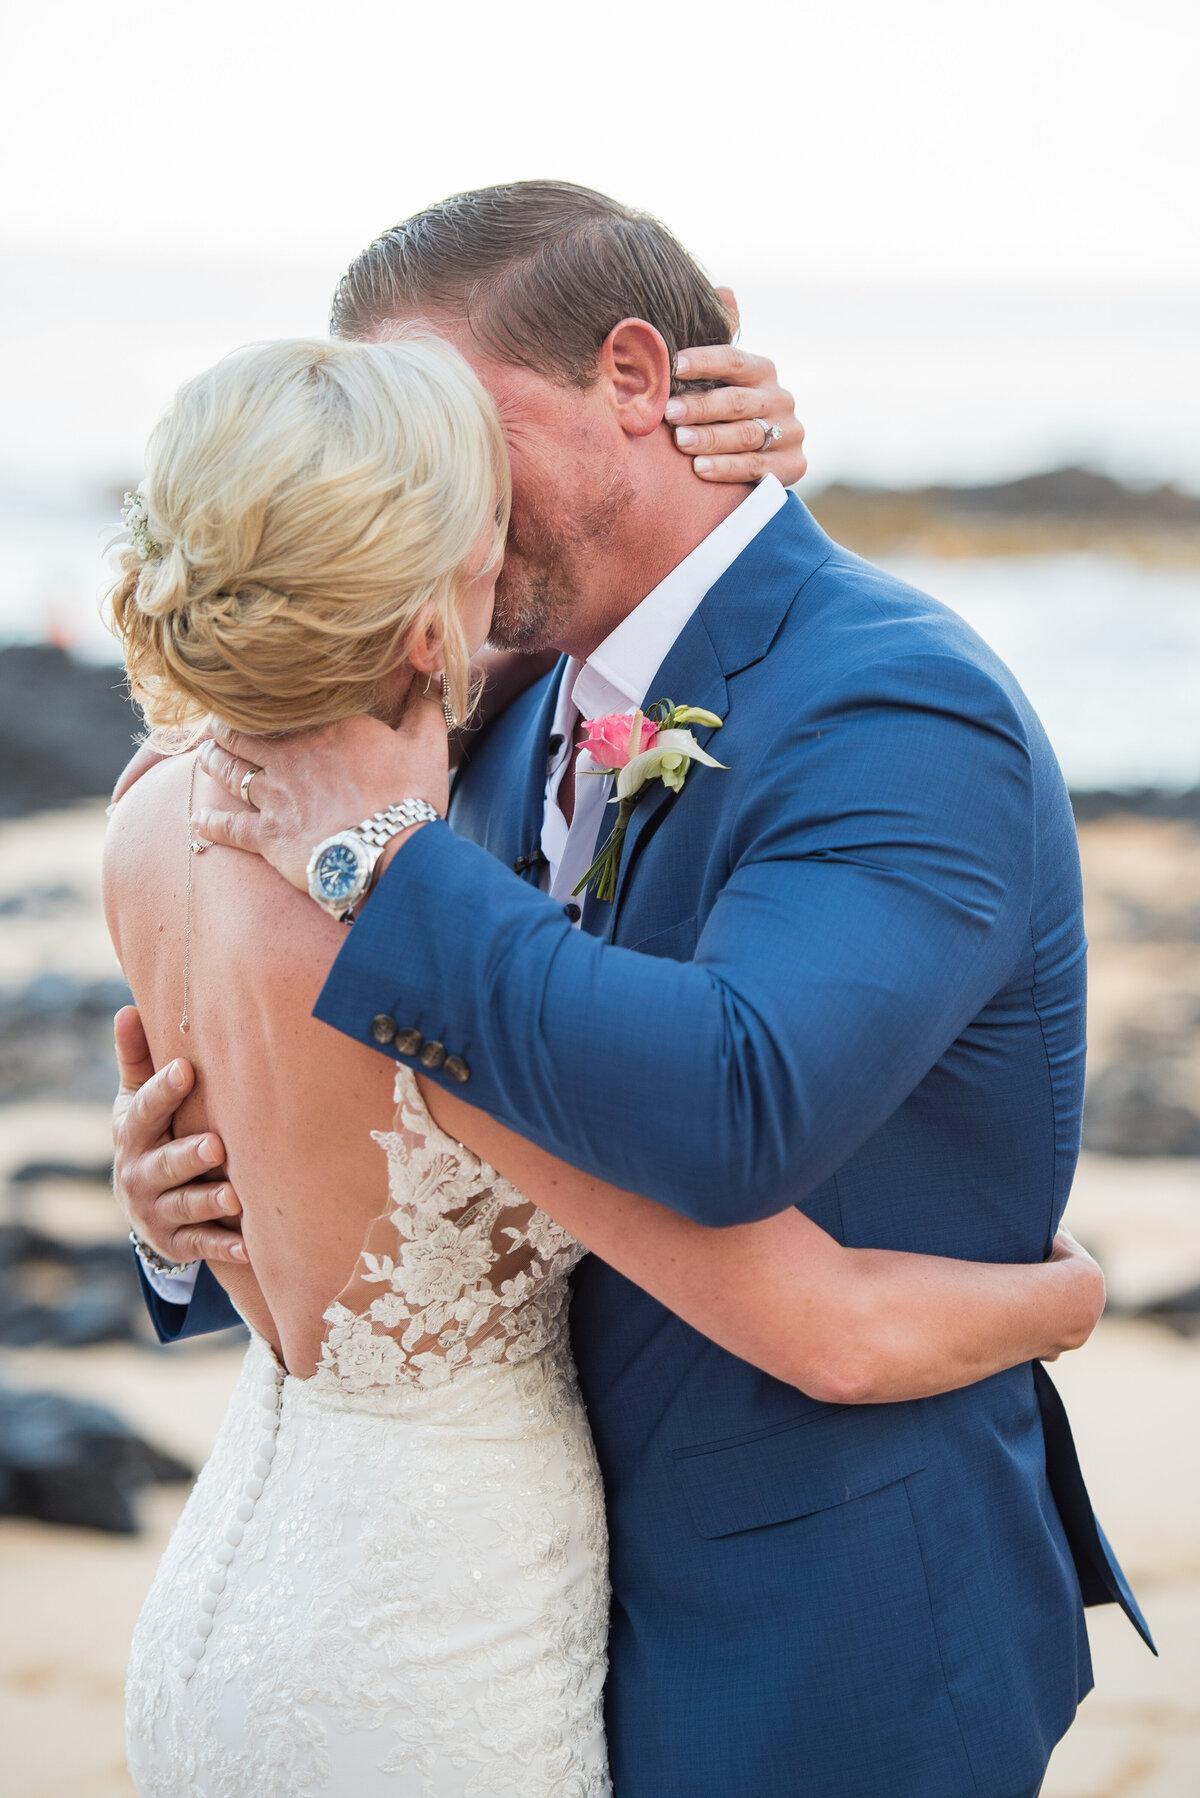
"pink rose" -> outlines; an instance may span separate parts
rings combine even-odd
[[[654,746],[657,736],[657,727],[639,712],[633,715],[616,713],[606,715],[587,721],[587,736],[579,747],[587,750],[598,765],[606,769],[617,770],[624,767],[636,755],[645,752]],[[635,718],[640,719],[640,741],[630,742],[634,734]]]

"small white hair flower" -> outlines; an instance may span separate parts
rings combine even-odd
[[[133,545],[142,559],[151,559],[161,556],[163,550],[150,532],[147,507],[141,493],[125,492],[122,518]]]

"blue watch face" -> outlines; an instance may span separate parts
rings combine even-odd
[[[336,842],[323,852],[317,865],[317,879],[323,893],[331,901],[349,900],[358,885],[360,873],[360,860],[347,845]]]

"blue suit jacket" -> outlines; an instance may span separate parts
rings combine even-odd
[[[795,1202],[842,1242],[984,1259],[1033,1261],[1045,1256],[1067,1197],[1078,1147],[1084,1064],[1085,945],[1074,824],[1059,771],[1036,718],[1010,674],[955,615],[832,544],[793,497],[709,593],[659,672],[651,696],[706,707],[725,721],[715,749],[728,772],[694,768],[680,796],[652,786],[634,811],[614,905],[587,900],[581,934],[534,884],[554,677],[528,693],[483,736],[454,792],[453,827],[426,826],[396,858],[335,963],[316,1015],[373,1047],[370,1020],[385,1011],[470,1063],[469,1099],[569,1161],[710,1224],[745,1222]],[[608,1493],[613,1585],[608,1731],[618,1798],[965,1798],[1008,1798],[1034,1784],[1092,1680],[1081,1603],[1117,1601],[1147,1631],[1089,1506],[1062,1407],[1043,1368],[1022,1366],[963,1391],[908,1404],[843,1408],[814,1401],[718,1349],[594,1257],[576,1272],[571,1334]]]

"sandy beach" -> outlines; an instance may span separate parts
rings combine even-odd
[[[1088,1087],[1066,1223],[1099,1260],[1109,1301],[1089,1343],[1051,1365],[1096,1514],[1156,1638],[1156,1654],[1117,1604],[1087,1612],[1095,1685],[1053,1753],[1040,1798],[1200,1798],[1200,232],[1195,228],[1200,0],[638,6],[632,18],[538,0],[503,7],[363,1],[340,28],[326,3],[158,5],[46,0],[9,9],[1,116],[0,307],[9,346],[0,408],[0,1798],[137,1798],[124,1747],[125,1669],[139,1613],[196,1481],[212,1454],[250,1333],[240,1327],[164,1347],[151,1323],[112,1168],[113,1013],[132,999],[109,940],[100,891],[108,796],[183,689],[229,723],[285,724],[366,676],[355,704],[389,715],[409,668],[455,658],[484,628],[482,542],[502,523],[498,640],[583,651],[582,714],[665,692],[752,710],[763,755],[704,778],[807,813],[801,904],[785,912],[789,964],[750,1022],[726,1009],[734,1066],[680,1021],[688,1007],[629,1005],[614,1060],[654,1033],[653,1077],[638,1090],[667,1117],[663,1065],[688,1082],[673,1119],[694,1149],[722,1096],[700,1092],[718,1065],[736,1092],[739,1034],[779,1068],[769,1013],[808,1014],[804,1058],[840,1075],[847,1110],[873,1074],[860,1046],[878,1010],[923,1042],[920,1013],[973,989],[998,891],[1040,971],[1078,931],[1042,932],[1005,845],[1004,813],[1056,762],[1079,830],[1088,939]],[[1047,1630],[1013,1710],[1001,1705],[1005,1635],[1053,1599],[1032,1529],[1006,1553],[1007,1496],[1030,1469],[964,1467],[929,1541],[917,1483],[938,1481],[937,1400],[860,1421],[876,1488],[820,1442],[855,1419],[782,1436],[718,1366],[740,1465],[726,1480],[718,1451],[683,1468],[655,1570],[760,1552],[791,1632],[814,1627],[815,1655],[784,1700],[817,1732],[781,1764],[753,1718],[755,1655],[725,1633],[678,1678],[682,1721],[658,1716],[680,1784],[721,1786],[720,1798],[930,1798],[924,1779],[955,1786],[973,1743],[950,1630],[934,1631],[947,1567],[995,1735],[1046,1749],[1040,1699],[1076,1663]],[[1030,1178],[1038,1255],[1062,1163],[1054,1004],[999,1004],[927,1072],[884,1142],[865,1143],[880,1233],[979,1217]],[[158,971],[175,978],[197,1105],[235,1134],[238,1180],[263,1185],[293,1122],[268,1075],[323,1131],[341,1092],[320,1027],[311,1088],[281,1066],[289,1031],[207,948],[220,915],[221,857],[195,861],[183,796],[138,851],[140,896],[175,883],[179,911],[138,933]],[[290,1647],[289,1606],[321,1604],[319,1526],[347,1536],[371,1506],[312,1501],[316,1548],[287,1511],[275,1623],[248,1596],[247,1562],[294,1470],[283,1413],[261,1407],[257,1447],[164,1669],[207,1689],[240,1609],[258,1638],[229,1652],[270,1672],[267,1635]],[[405,1001],[400,965],[428,974],[411,914],[364,1021],[484,1103],[496,1074],[514,1094],[546,1046],[525,1027],[497,1057],[492,968]],[[411,1431],[374,1489],[426,1567],[452,1536],[466,1597],[450,1593],[465,1635],[500,1609],[507,1642],[532,1636],[465,1528],[422,1509],[495,1487],[570,1570],[571,1519],[541,1489],[478,1477],[388,1485],[414,1459]],[[788,1126],[771,1077],[753,1078],[722,1186],[752,1194],[758,1157],[804,1169],[838,1105]],[[831,834],[875,895],[899,885],[950,932],[905,989],[906,922],[892,907],[868,947],[884,951],[872,976]],[[270,1798],[303,1798],[304,1738],[324,1727],[294,1678],[268,1698]],[[890,1517],[929,1591],[814,1551],[845,1519]],[[233,1066],[204,1026],[267,1025],[236,1125],[213,1075]],[[804,914],[830,894],[834,1025],[813,1024]],[[701,1761],[707,1658],[738,1708],[729,1772]],[[636,1324],[608,1305],[601,1327],[636,1402],[656,1399]],[[731,885],[740,957],[770,966],[739,890],[787,900],[767,863]],[[650,824],[708,872],[694,785]],[[723,1524],[796,1510],[806,1589],[789,1593],[786,1523],[715,1542]],[[779,1633],[756,1607],[748,1635],[764,1652],[757,1697],[790,1684]],[[848,1682],[856,1740],[823,1780],[816,1751]],[[263,963],[293,949],[273,894],[251,925]],[[959,883],[955,805],[997,851]],[[440,1355],[476,1348],[466,1301],[430,1325]],[[1070,818],[1032,810],[1039,862],[1070,848]],[[510,849],[533,878],[541,767]],[[215,1798],[263,1798],[252,1772],[200,1767]],[[434,1304],[455,1255],[401,1255]],[[578,1003],[565,1057],[597,1055],[596,1005]],[[475,1722],[493,1742],[521,1696],[496,1686]],[[496,1273],[507,1310],[528,1298],[517,1244]],[[247,1191],[266,1279],[273,1193]],[[384,1734],[351,1719],[346,1765],[365,1765]],[[454,696],[466,764],[491,725]],[[306,1240],[300,1179],[281,1197],[289,1246]],[[611,1144],[636,1142],[620,1090],[600,1125]],[[981,1501],[966,1572],[953,1558],[961,1511]],[[491,741],[520,788],[514,710]],[[837,1585],[871,1638],[861,1657],[837,1618]],[[338,1582],[370,1630],[372,1573]],[[324,1628],[317,1687],[336,1669],[364,1688]],[[427,1696],[465,1760],[477,1733]],[[533,760],[572,758],[562,716]],[[796,1391],[775,1394],[783,1431],[806,1420]],[[475,881],[475,923],[507,941]],[[648,1156],[678,1175],[665,1122]],[[430,1580],[411,1639],[434,1637]],[[314,1253],[330,1287],[351,1250]],[[913,1772],[923,1730],[938,1730],[935,1761]]]
[[[1130,1156],[1088,1151],[1082,1161],[1067,1220],[1105,1265],[1113,1305],[1090,1345],[1052,1370],[1066,1400],[1096,1507],[1144,1605],[1161,1652],[1155,1661],[1114,1607],[1089,1612],[1097,1686],[1053,1760],[1045,1798],[1196,1798],[1200,1790],[1200,1338],[1130,1314],[1146,1304],[1200,1284],[1200,1157],[1179,1154]],[[8,1798],[113,1798],[132,1792],[122,1753],[122,1667],[133,1620],[187,1488],[152,1487],[141,1498],[142,1534],[122,1538],[16,1519],[0,1520],[0,1787]],[[1095,1078],[1142,1055],[1145,1066],[1166,1067],[1181,1116],[1200,1098],[1200,951],[1193,908],[1200,885],[1200,825],[1120,814],[1081,826],[1092,952],[1092,1035]],[[11,993],[50,973],[86,992],[117,978],[98,910],[98,851],[104,823],[102,806],[91,804],[0,825],[0,986]],[[227,1342],[162,1350],[141,1340],[78,1348],[43,1346],[0,1349],[0,1376],[11,1386],[53,1389],[111,1404],[152,1442],[198,1467],[211,1442],[243,1351]],[[100,1096],[62,1100],[31,1094],[0,1106],[0,1178],[7,1182],[0,1222],[22,1222],[69,1241],[119,1240],[121,1224],[103,1188],[54,1173],[13,1185],[10,1174],[38,1159],[96,1167],[108,1155],[108,1111]],[[52,871],[39,906],[6,908],[33,864]],[[65,1066],[53,1035],[31,1032],[29,1053],[40,1067]],[[1107,1116],[1128,1117],[1137,1080],[1114,1086]]]

